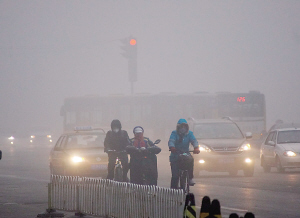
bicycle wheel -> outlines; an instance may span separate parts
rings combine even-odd
[[[184,193],[189,193],[189,176],[187,171],[183,171],[181,174],[180,179],[180,188],[183,189]]]
[[[120,182],[124,181],[123,180],[122,177],[123,179],[123,172],[121,164],[117,164],[114,171],[114,180]]]

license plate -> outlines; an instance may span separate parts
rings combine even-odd
[[[234,163],[234,159],[219,159],[219,163],[226,164]]]
[[[91,165],[91,169],[94,170],[107,170],[107,164],[93,164],[95,165]]]

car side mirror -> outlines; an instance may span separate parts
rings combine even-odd
[[[155,144],[159,144],[161,140],[159,139],[158,139],[153,143]]]
[[[275,146],[275,142],[273,141],[268,141],[268,145]]]
[[[250,132],[246,132],[245,135],[246,139],[251,139],[252,137],[252,133]]]
[[[2,159],[2,151],[0,149],[0,159]]]

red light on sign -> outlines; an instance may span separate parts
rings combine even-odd
[[[238,97],[237,100],[237,102],[245,102],[245,97]]]
[[[130,41],[130,45],[136,45],[136,40],[135,39],[131,39]]]

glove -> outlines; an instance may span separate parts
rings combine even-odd
[[[170,147],[170,151],[173,153],[176,153],[177,149],[174,147]]]
[[[193,154],[199,154],[200,152],[199,147],[195,148],[194,149]]]
[[[128,154],[132,154],[136,152],[137,152],[138,149],[134,146],[128,146],[126,147],[126,151]]]
[[[157,154],[161,152],[161,149],[157,146],[150,146],[152,147],[148,147],[148,151],[153,154]]]

